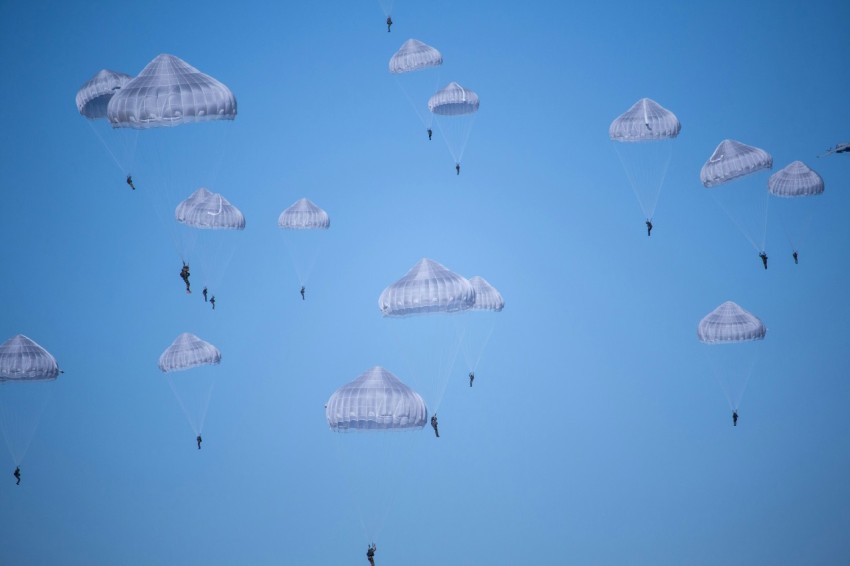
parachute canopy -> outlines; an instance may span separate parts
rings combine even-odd
[[[471,114],[478,111],[479,107],[479,98],[476,93],[463,87],[455,82],[451,82],[445,87],[432,95],[428,102],[428,107],[431,112],[438,115],[449,116],[456,116],[460,115]]]
[[[770,176],[768,183],[768,188],[770,193],[775,196],[788,198],[822,194],[824,190],[824,182],[821,176],[800,161],[795,161]]]
[[[26,336],[18,334],[0,345],[0,381],[22,381],[51,380],[56,379],[60,372],[55,358],[41,346]]]
[[[432,260],[424,258],[412,267],[405,276],[389,286],[380,294],[379,307],[384,316],[398,317],[431,313],[449,313],[470,309],[475,302],[475,293],[469,281]]]
[[[391,58],[389,62],[389,71],[394,74],[398,74],[416,71],[431,67],[441,66],[442,62],[442,55],[438,50],[426,44],[415,39],[408,39]]]
[[[133,78],[128,75],[106,69],[103,69],[96,74],[80,88],[76,95],[76,102],[79,113],[84,116],[91,119],[106,118],[108,104],[114,94]]]
[[[381,430],[396,431],[420,429],[426,424],[428,416],[426,406],[421,396],[402,382],[391,372],[379,366],[375,366],[333,393],[326,405],[326,418],[331,429],[336,432]]]
[[[766,328],[760,319],[742,308],[732,301],[726,301],[702,319],[698,326],[698,337],[701,342],[711,344],[742,342],[764,339],[766,332]]]
[[[129,127],[139,129],[179,125],[186,123],[216,120],[233,120],[237,112],[236,99],[228,87],[173,55],[161,54],[153,60],[134,78],[123,86],[109,102],[107,116],[113,127]]]
[[[185,370],[205,365],[215,365],[220,363],[221,353],[215,346],[190,333],[182,333],[175,340],[161,355],[158,362],[158,366],[163,373]]]
[[[474,303],[471,308],[474,310],[489,310],[499,312],[504,308],[504,301],[500,293],[484,279],[479,276],[473,276],[468,280],[474,290],[475,298]]]
[[[197,190],[185,200],[178,205],[175,211],[175,218],[179,222],[195,228],[204,229],[233,230],[243,230],[245,226],[245,220],[242,212],[218,193],[214,193],[202,187]]]
[[[278,227],[285,229],[297,230],[310,229],[329,229],[330,222],[328,213],[306,198],[302,198],[286,209],[281,213],[278,219]]]
[[[614,120],[609,127],[609,136],[611,140],[623,142],[633,142],[654,141],[678,137],[681,127],[680,122],[674,114],[649,98],[642,98],[624,113]]]
[[[773,165],[773,159],[766,151],[734,140],[726,139],[719,144],[709,159],[702,168],[700,174],[701,181],[705,187],[713,187],[762,169],[770,169]]]

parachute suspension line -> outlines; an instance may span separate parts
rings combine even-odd
[[[404,86],[400,77],[396,75],[396,83],[405,96],[411,106],[422,124],[426,129],[431,128],[433,121],[433,114],[429,111],[420,110],[420,105],[416,104],[410,94]]]
[[[361,491],[360,486],[355,486],[354,478],[354,474],[346,473],[340,474],[347,479],[348,494],[353,504],[357,510],[357,518],[359,521],[365,538],[370,541],[370,532],[365,520],[365,509],[358,495]],[[349,433],[331,432],[335,437],[335,446],[337,454],[338,462],[347,462],[350,455],[343,452],[342,442],[342,436],[346,434],[357,434],[355,433]],[[367,456],[364,455],[364,461]]]
[[[717,204],[739,231],[747,240],[751,245],[755,251],[759,252],[763,251],[755,242],[750,234],[742,225],[739,221],[727,208],[716,195],[713,189],[710,190],[712,197]]]
[[[439,367],[438,371],[433,408],[433,414],[438,411],[448,386],[458,353],[462,344],[462,335],[459,336],[454,332],[455,337],[454,342],[447,346],[446,351],[440,352],[438,354]]]
[[[101,134],[93,124],[92,120],[86,120],[86,121],[91,129],[100,141],[103,146],[112,159],[117,168],[124,174],[129,174],[126,167],[120,162],[118,158],[113,151]]]
[[[768,212],[769,204],[770,200],[768,191],[764,191],[764,195],[763,214],[763,222],[761,238],[761,250],[765,250],[767,236],[768,220]]]
[[[285,234],[284,238],[290,260],[295,270],[299,281],[299,285],[304,286],[308,283],[313,270],[318,260],[319,248],[320,242],[303,242],[301,246],[297,246],[293,239],[300,235],[294,235],[290,237]],[[298,253],[300,248],[303,253]],[[320,237],[320,234],[314,235]],[[313,238],[315,241],[319,238]],[[309,237],[310,235],[304,235]]]
[[[758,360],[758,352],[753,357],[745,374],[743,383],[738,397],[735,401],[735,405],[734,409],[737,409],[741,401],[746,390],[751,377],[754,372],[755,366]]]
[[[661,175],[657,187],[654,192],[652,202],[649,213],[649,219],[653,218],[662,189],[665,183],[667,174],[669,170],[669,166],[672,160],[672,145],[667,154],[667,157],[662,168]],[[667,142],[659,142],[657,143],[667,144]]]
[[[0,425],[7,448],[17,467],[22,463],[34,438],[47,405],[52,395],[52,388],[49,388],[48,392],[42,395],[43,399],[37,399],[33,406],[35,415],[27,417],[14,413],[14,409],[10,410],[6,407],[3,397],[0,397]],[[16,443],[13,436],[19,438],[20,442]],[[15,429],[14,432],[8,429]]]
[[[637,188],[637,182],[635,176],[625,162],[624,157],[618,145],[615,145],[615,150],[623,168],[626,173],[630,186],[635,197],[638,202],[645,219],[651,219],[652,216],[647,209]]]
[[[168,375],[168,382],[188,422],[196,435],[200,435],[202,432],[211,398],[215,383],[214,379],[210,384],[202,396],[197,419],[195,419],[191,411],[187,408],[183,399],[173,382],[172,376]]]

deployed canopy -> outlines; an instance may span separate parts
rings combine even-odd
[[[221,353],[215,346],[190,333],[182,333],[175,340],[160,356],[158,366],[162,372],[169,372],[180,371],[202,366],[219,364],[221,359]]]
[[[281,213],[278,220],[278,225],[280,228],[293,230],[314,229],[328,229],[330,225],[329,214],[306,198],[302,198]]]
[[[822,194],[824,190],[824,182],[821,176],[800,161],[794,161],[784,168],[771,175],[768,181],[768,188],[770,193],[775,196],[788,198]]]
[[[116,92],[133,78],[128,75],[106,69],[103,69],[96,74],[79,89],[76,96],[77,108],[81,115],[91,119],[106,118],[108,103]]]
[[[326,418],[331,429],[335,432],[381,430],[394,431],[416,429],[421,429],[427,422],[428,412],[422,397],[412,389],[403,383],[391,372],[378,365],[361,374],[358,378],[335,391],[326,405]]]
[[[760,170],[772,168],[773,158],[764,150],[738,142],[734,140],[726,139],[719,144],[709,159],[702,168],[700,174],[701,181],[705,187],[713,187]]]
[[[432,113],[444,116],[456,116],[475,113],[479,108],[479,98],[476,93],[463,87],[455,82],[451,82],[445,87],[434,94],[428,101],[428,108]]]
[[[109,102],[107,116],[114,128],[128,127],[140,129],[168,126],[175,126],[186,123],[216,120],[233,120],[237,112],[236,99],[228,87],[173,55],[161,54],[152,61],[134,78],[125,84]]]
[[[438,66],[442,64],[442,55],[438,50],[426,44],[415,39],[408,39],[391,58],[389,62],[389,71],[394,74],[398,74],[411,72]]]
[[[48,380],[56,379],[60,372],[55,358],[41,346],[26,336],[19,334],[9,339],[0,346],[0,381],[25,381]]]
[[[245,226],[245,220],[242,212],[218,193],[214,193],[202,187],[196,191],[178,205],[175,211],[175,216],[177,221],[192,227],[202,229],[233,230],[243,230]]]
[[[393,317],[431,313],[449,313],[470,309],[475,302],[475,293],[469,281],[432,260],[423,258],[409,270],[406,275],[386,288],[381,294],[379,300],[379,307],[384,316]]]
[[[609,136],[611,140],[622,142],[635,142],[654,141],[678,137],[681,127],[680,122],[674,114],[649,98],[642,98],[624,113],[614,120],[609,127]]]
[[[763,339],[766,333],[766,329],[761,320],[732,301],[726,301],[702,319],[698,326],[698,337],[701,342],[711,344],[729,343],[750,341]]]
[[[474,290],[475,298],[471,309],[476,310],[489,310],[499,312],[504,308],[504,301],[500,293],[482,277],[478,276],[474,276],[468,280]]]

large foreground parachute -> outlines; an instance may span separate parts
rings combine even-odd
[[[106,118],[108,103],[117,92],[132,79],[128,74],[103,69],[96,74],[79,89],[76,96],[77,109],[81,115],[90,119],[97,119]]]
[[[333,393],[326,406],[326,418],[331,429],[336,432],[381,430],[390,431],[398,431],[423,428],[427,422],[428,412],[422,397],[412,389],[400,381],[394,374],[379,366],[375,366]]]
[[[187,123],[216,120],[233,120],[237,112],[236,100],[230,89],[212,77],[201,72],[176,56],[162,53],[151,61],[135,78],[123,85],[121,89],[109,102],[107,113],[109,121],[116,128],[128,127],[140,129],[175,126]]]
[[[389,286],[380,294],[379,307],[383,315],[389,317],[398,317],[434,313],[453,313],[471,308],[475,302],[475,294],[469,281],[435,261],[424,258],[412,267],[405,276]]]
[[[701,343],[720,347],[706,353],[711,366],[726,396],[732,410],[736,412],[753,371],[759,348],[752,343],[765,339],[766,328],[761,320],[732,301],[726,301],[707,315],[698,323],[697,336]]]
[[[609,138],[616,143],[615,148],[626,172],[630,184],[646,219],[651,220],[654,215],[670,162],[672,158],[672,146],[670,141],[677,137],[681,129],[680,121],[673,113],[649,98],[641,98],[609,125]]]

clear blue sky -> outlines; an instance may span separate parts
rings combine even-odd
[[[3,3],[0,7],[0,53],[5,64],[0,99],[1,270],[0,341],[22,332],[48,349],[65,371],[55,385],[15,486],[11,456],[0,457],[0,562],[14,564],[364,564],[367,542],[352,496],[358,481],[398,487],[376,541],[378,564],[840,564],[850,556],[850,431],[849,156],[815,157],[832,144],[850,140],[850,73],[846,56],[850,6],[846,2],[644,3],[395,2],[390,34],[379,2],[190,3],[154,2]],[[325,423],[323,405],[334,390],[376,364],[406,380],[411,333],[379,315],[377,296],[424,256],[465,276],[484,276],[506,299],[471,389],[460,356],[439,406],[441,439],[426,431],[411,437],[401,477],[361,452],[347,458]],[[233,123],[180,126],[186,144],[139,135],[134,165],[135,193],[73,101],[77,89],[102,67],[134,75],[159,53],[172,53],[228,85],[239,100]],[[774,156],[774,171],[799,158],[818,171],[826,182],[794,266],[781,221],[768,217],[769,270],[698,179],[701,166],[725,137],[763,148]],[[387,66],[388,58],[411,36],[437,47],[445,56],[440,80],[460,82],[482,99],[459,177],[440,136],[430,142]],[[216,313],[182,290],[170,211],[200,185],[223,193],[248,220],[218,285]],[[675,112],[682,126],[648,239],[643,216],[607,134],[609,122],[643,96]],[[695,330],[699,319],[728,299],[761,317],[769,328],[740,408],[737,428]],[[200,450],[157,361],[179,332],[197,333],[223,351]],[[303,302],[277,215],[305,195],[330,213],[331,223]],[[739,189],[765,190],[768,171],[735,183]]]

